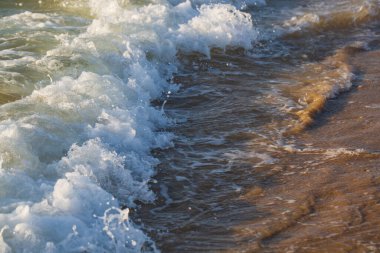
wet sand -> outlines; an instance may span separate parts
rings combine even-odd
[[[258,212],[267,213],[263,219],[242,225],[236,229],[236,233],[246,238],[257,238],[257,245],[253,246],[249,241],[242,247],[238,247],[238,251],[247,252],[253,251],[262,252],[379,252],[380,248],[380,173],[379,169],[380,155],[379,151],[380,141],[378,135],[380,128],[379,118],[380,114],[380,51],[358,53],[350,61],[356,73],[353,89],[337,98],[328,101],[322,113],[318,115],[312,127],[295,136],[296,148],[280,160],[278,167],[279,172],[270,177],[274,184],[259,191],[254,189],[246,194],[245,198],[258,208]]]

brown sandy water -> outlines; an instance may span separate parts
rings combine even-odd
[[[359,74],[352,89],[332,100],[327,100],[311,126],[296,134],[282,138],[279,129],[284,127],[284,122],[292,120],[278,114],[274,108],[256,104],[255,98],[262,96],[271,106],[275,103],[265,96],[265,88],[259,91],[246,88],[255,83],[254,78],[249,77],[236,88],[236,83],[226,78],[207,83],[226,94],[197,94],[193,99],[173,98],[171,106],[190,114],[185,108],[190,107],[187,103],[191,103],[191,115],[186,122],[178,124],[182,127],[174,130],[183,136],[176,141],[175,149],[158,155],[164,162],[159,166],[158,185],[153,186],[161,197],[154,207],[149,206],[143,219],[144,224],[154,228],[150,233],[164,252],[355,252],[377,252],[380,246],[380,204],[379,199],[380,173],[378,169],[380,158],[378,133],[380,129],[379,120],[379,71],[380,51],[360,52],[350,59],[351,65]],[[223,110],[223,115],[218,115],[218,110],[212,111],[217,106],[231,106],[231,111]],[[239,109],[238,103],[245,103]]]
[[[281,171],[272,178],[276,180],[277,184],[264,190],[260,196],[252,196],[249,192],[245,197],[257,206],[263,205],[270,217],[266,217],[258,223],[249,223],[241,226],[238,232],[247,237],[261,233],[259,249],[266,252],[377,252],[379,248],[380,222],[378,213],[380,209],[379,198],[380,173],[378,169],[379,157],[379,141],[377,136],[379,111],[375,109],[379,99],[379,51],[359,53],[351,59],[352,65],[360,74],[360,78],[355,83],[358,87],[334,100],[328,101],[323,113],[317,116],[317,122],[314,126],[295,137],[298,148],[291,151],[281,162]],[[271,198],[272,202],[268,203]]]
[[[317,119],[317,123],[310,129],[295,137],[298,144],[304,147],[294,152],[292,159],[289,164],[299,167],[286,172],[292,174],[286,177],[281,176],[282,183],[272,192],[276,195],[283,195],[295,198],[298,205],[299,216],[283,229],[270,236],[263,241],[263,249],[268,251],[285,249],[303,252],[368,252],[377,252],[379,248],[379,212],[380,208],[379,199],[379,141],[377,137],[379,111],[375,109],[379,99],[379,51],[359,53],[351,59],[352,65],[359,73],[360,77],[355,83],[358,87],[332,101],[328,101],[324,112]]]
[[[183,85],[182,91],[168,100],[166,111],[186,120],[178,122],[173,131],[177,136],[174,149],[156,154],[163,163],[158,167],[157,183],[152,185],[159,197],[154,205],[143,206],[140,217],[148,232],[163,252],[380,252],[380,174],[379,170],[380,152],[379,125],[380,107],[380,55],[376,33],[378,25],[370,22],[366,29],[373,31],[370,35],[347,30],[332,31],[318,23],[316,31],[310,31],[309,36],[315,36],[313,40],[304,36],[285,37],[282,43],[296,48],[293,53],[268,58],[216,52],[211,61],[194,61],[192,67],[196,66],[197,73],[176,77]],[[340,22],[335,29],[341,28]]]

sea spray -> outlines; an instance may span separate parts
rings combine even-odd
[[[150,154],[151,148],[164,148],[171,145],[172,134],[161,131],[171,122],[160,109],[152,107],[150,102],[161,97],[164,92],[175,91],[179,87],[167,82],[179,65],[176,54],[197,51],[209,57],[211,48],[243,47],[248,50],[257,35],[252,25],[251,17],[230,4],[213,4],[194,6],[188,1],[175,6],[164,1],[154,2],[143,6],[121,5],[119,1],[109,0],[106,7],[103,1],[91,0],[80,4],[88,5],[94,18],[83,33],[59,33],[54,37],[59,44],[32,64],[34,69],[46,74],[50,81],[27,97],[0,107],[0,121],[1,185],[0,244],[3,252],[24,252],[25,248],[32,252],[139,252],[143,250],[158,251],[146,235],[129,220],[128,209],[121,210],[119,206],[136,207],[135,201],[149,202],[155,200],[148,184],[154,172],[154,167],[159,161]],[[11,19],[29,20],[41,29],[55,29],[55,23],[61,22],[53,15],[25,12],[3,18],[2,22]],[[63,1],[66,6],[70,6],[70,1]]]

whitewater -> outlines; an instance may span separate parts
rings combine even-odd
[[[209,58],[211,48],[241,48],[248,50],[257,36],[250,15],[239,10],[250,4],[264,4],[264,2],[252,1],[243,5],[225,1],[221,3],[214,1],[149,1],[140,2],[91,0],[87,1],[36,2],[17,3],[15,13],[2,13],[0,29],[10,37],[1,41],[0,45],[10,44],[17,39],[43,42],[46,51],[31,50],[21,45],[1,51],[1,71],[6,83],[15,95],[12,102],[0,106],[0,252],[124,252],[159,251],[153,242],[129,217],[129,210],[136,207],[136,202],[152,202],[156,198],[150,187],[158,160],[150,154],[153,149],[164,149],[172,145],[173,134],[164,129],[176,121],[166,115],[163,103],[170,94],[177,91],[180,86],[172,81],[173,74],[178,73],[181,64],[177,56],[197,52]],[[21,10],[29,4],[50,5],[62,8],[65,12],[61,13]],[[25,69],[34,78],[27,78],[13,69]],[[151,101],[159,101],[160,106],[153,106]],[[21,34],[24,38],[15,37]]]

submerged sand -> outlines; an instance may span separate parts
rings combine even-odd
[[[349,60],[356,74],[353,89],[335,99],[328,100],[322,113],[317,116],[314,125],[302,133],[295,136],[296,142],[295,148],[288,148],[290,152],[281,159],[275,175],[269,177],[276,183],[268,187],[264,187],[257,197],[256,191],[246,193],[246,199],[267,215],[258,221],[247,223],[235,230],[247,239],[261,233],[258,244],[252,249],[264,252],[377,252],[380,247],[380,191],[380,173],[379,169],[380,155],[380,141],[379,137],[380,127],[380,51],[358,53]],[[244,243],[244,247],[251,248],[252,243]]]
[[[340,93],[335,98],[327,99],[313,115],[313,123],[280,141],[274,146],[270,157],[261,154],[260,142],[264,142],[268,153],[268,141],[259,136],[260,126],[256,126],[258,132],[248,132],[244,129],[252,119],[262,123],[264,131],[275,131],[284,119],[268,112],[264,113],[249,98],[250,90],[244,88],[244,82],[240,85],[241,93],[237,90],[228,98],[214,99],[202,95],[173,102],[177,109],[189,108],[187,103],[191,103],[192,112],[198,111],[178,132],[190,138],[183,141],[177,141],[175,149],[160,157],[162,161],[157,179],[166,183],[156,187],[157,194],[161,196],[155,206],[148,206],[141,216],[145,224],[156,229],[150,233],[164,252],[355,252],[376,252],[380,247],[380,173],[378,169],[380,160],[380,140],[377,135],[380,130],[380,51],[370,51],[360,50],[345,60],[354,75],[351,88]],[[226,104],[236,99],[248,106],[240,109],[231,102],[234,110],[221,119],[221,124],[209,125],[206,119],[212,118],[213,112],[204,107]],[[232,130],[236,131],[229,134],[225,142],[207,141],[198,137]],[[224,152],[238,148],[244,143],[246,155],[242,152],[236,162],[232,156],[223,159]],[[227,89],[229,81],[216,80],[215,84]],[[250,144],[246,144],[249,139],[255,140]],[[170,167],[175,168],[176,173],[170,171]],[[259,96],[256,89],[252,95]],[[188,125],[197,125],[196,130]],[[258,166],[251,166],[261,160]],[[183,161],[189,162],[183,167]],[[198,151],[205,155],[198,156]]]

